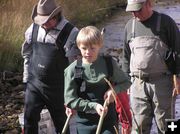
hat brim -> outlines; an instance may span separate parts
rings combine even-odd
[[[133,11],[139,11],[142,7],[143,3],[137,3],[135,4],[128,4],[126,8],[127,13],[128,12]]]
[[[44,24],[49,20],[55,16],[62,11],[61,7],[60,6],[53,10],[53,12],[49,15],[45,16],[43,15],[39,15],[37,12],[37,5],[35,5],[33,9],[31,17],[32,17],[33,22],[39,25],[43,25]]]

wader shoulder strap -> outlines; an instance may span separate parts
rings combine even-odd
[[[66,43],[67,40],[71,32],[74,27],[71,23],[67,22],[60,33],[59,33],[56,43],[58,48],[63,48]]]
[[[82,66],[82,59],[78,59],[77,61],[77,65],[75,67],[74,74],[74,78],[79,90],[77,90],[77,93],[83,97],[85,98],[89,98],[85,92],[81,92],[81,90],[85,91],[86,90],[86,86],[84,85],[86,85],[84,80],[83,77],[84,68]],[[108,72],[108,80],[110,80],[109,78],[112,76],[113,72],[112,65],[112,61],[111,57],[106,57],[108,56],[104,57],[105,59],[106,64]]]
[[[82,59],[78,59],[77,62],[76,66],[75,67],[74,74],[74,78],[79,88],[80,88],[83,81],[83,74],[84,68],[82,66]]]
[[[160,35],[160,31],[161,21],[161,15],[162,14],[158,13],[157,25],[156,26],[157,35],[159,36]]]
[[[36,42],[37,41],[37,37],[39,28],[39,25],[34,23],[33,24],[32,37],[31,42]]]
[[[110,80],[113,75],[113,68],[112,61],[112,57],[108,56],[104,56],[104,58],[105,60],[108,73],[108,78],[107,76],[108,80]]]
[[[136,19],[137,18],[133,17],[132,24],[132,28],[131,39],[135,38],[135,25]]]
[[[77,63],[75,67],[74,78],[78,78],[82,79],[83,75],[82,77],[84,68],[82,66],[82,59],[79,59],[78,58]]]
[[[161,15],[162,14],[158,13],[157,25],[156,26],[157,35],[159,36],[160,32],[161,20]],[[135,38],[135,28],[136,20],[137,19],[133,18],[132,23],[132,34],[131,32],[132,36],[131,34],[131,39],[134,38]]]
[[[74,76],[75,80],[79,87],[81,86],[83,79],[83,74],[84,68],[82,66],[82,60],[80,59],[77,60],[77,66],[76,64],[75,69]],[[105,60],[108,73],[108,76],[107,77],[109,81],[110,79],[113,75],[113,68],[112,61],[112,57],[108,56],[103,56]]]

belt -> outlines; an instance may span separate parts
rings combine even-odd
[[[146,82],[148,82],[152,80],[155,80],[159,78],[163,77],[167,75],[171,75],[171,73],[167,72],[163,73],[159,73],[149,74],[142,73],[144,74],[132,73],[131,72],[131,76],[134,77],[135,77],[142,80]]]

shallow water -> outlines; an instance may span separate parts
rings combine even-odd
[[[175,20],[175,21],[179,28],[180,30],[180,3],[178,3],[174,5],[171,5],[163,7],[159,6],[161,7],[156,6],[155,9],[156,10],[160,12],[168,15]]]

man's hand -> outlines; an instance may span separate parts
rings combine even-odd
[[[174,76],[174,85],[173,96],[176,96],[180,94],[180,77]]]

